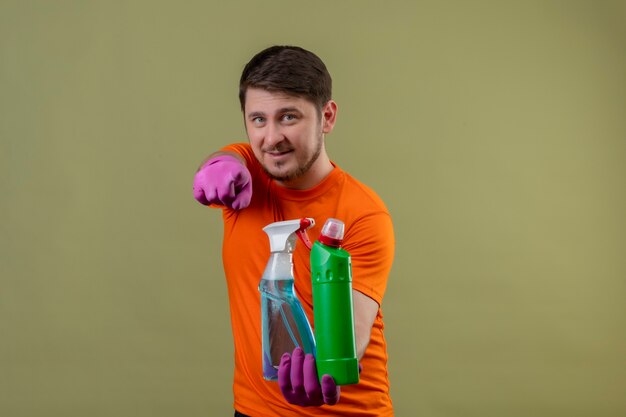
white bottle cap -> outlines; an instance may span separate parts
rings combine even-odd
[[[345,226],[343,222],[337,219],[329,218],[325,223],[322,229],[320,238],[320,242],[326,245],[336,247],[340,247],[344,236],[344,232]]]

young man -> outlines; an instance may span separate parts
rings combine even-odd
[[[325,150],[325,135],[332,131],[337,118],[337,105],[331,98],[331,78],[323,62],[314,54],[301,48],[288,46],[273,46],[255,55],[242,71],[239,95],[249,144],[232,144],[211,155],[196,173],[194,180],[194,196],[201,204],[222,207],[224,223],[223,259],[228,290],[235,351],[234,404],[237,416],[290,416],[315,415],[350,416],[393,416],[393,411],[389,392],[386,345],[380,308],[394,254],[393,226],[388,211],[377,195],[331,162]],[[359,383],[339,388],[328,374],[319,384],[315,368],[315,358],[299,349],[284,354],[280,362],[278,383],[265,381],[262,375],[262,352],[260,296],[257,288],[269,256],[268,238],[261,228],[273,222],[312,216],[317,225],[308,232],[315,239],[327,218],[338,218],[347,225],[343,246],[352,256],[353,296],[357,352],[362,370]],[[296,292],[312,325],[312,295],[308,253],[304,245],[297,245],[293,256]]]

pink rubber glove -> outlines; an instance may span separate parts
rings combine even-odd
[[[285,353],[281,358],[278,373],[278,384],[283,395],[289,403],[301,406],[309,406],[334,405],[339,401],[340,395],[340,387],[336,385],[331,375],[323,375],[321,386],[318,377],[314,355],[310,354],[305,355],[302,349],[298,347],[294,349],[293,354]]]
[[[216,204],[225,206],[237,210],[243,209],[249,205],[252,194],[252,182],[250,173],[243,163],[233,156],[227,155],[221,155],[207,161],[195,175],[193,184],[194,196],[196,200],[205,205]]]

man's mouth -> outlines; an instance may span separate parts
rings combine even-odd
[[[288,154],[292,152],[292,150],[288,149],[286,150],[273,150],[265,151],[266,153],[267,154],[273,157],[280,157],[284,155]]]

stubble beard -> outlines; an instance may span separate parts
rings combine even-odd
[[[286,174],[280,175],[274,174],[268,170],[265,164],[261,164],[263,169],[268,176],[272,179],[281,182],[289,182],[297,179],[301,177],[307,173],[318,159],[321,153],[323,145],[323,136],[320,132],[317,137],[317,141],[315,149],[312,156],[302,165],[297,167],[294,171],[285,173]],[[280,169],[280,164],[277,164],[276,167]]]

